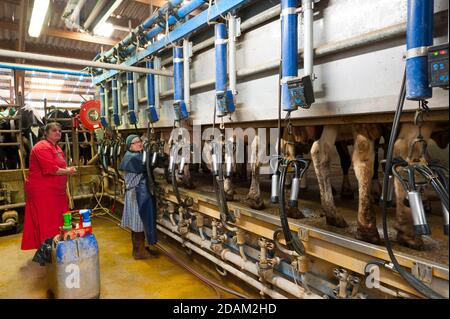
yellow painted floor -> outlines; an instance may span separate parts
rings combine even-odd
[[[130,233],[118,227],[116,222],[97,217],[93,219],[93,230],[98,242],[99,248],[101,291],[100,298],[148,298],[152,299],[169,298],[195,299],[200,298],[210,299],[219,297],[215,290],[210,286],[205,284],[196,277],[162,253],[148,260],[134,260],[131,255],[131,237]],[[25,251],[20,250],[21,234],[0,237],[0,298],[48,298],[45,268],[32,261],[35,250]],[[205,260],[197,260],[198,257],[190,257],[185,254],[181,258],[186,262],[191,262],[189,266],[208,278],[248,295],[239,285],[232,282],[234,278],[221,278],[206,266]],[[176,248],[169,243],[163,247],[172,252],[176,252]],[[222,291],[220,295],[223,298],[233,298],[234,296]],[[183,251],[177,253],[177,257],[183,255]],[[160,244],[165,238],[161,237]]]

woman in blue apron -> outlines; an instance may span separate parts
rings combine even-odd
[[[120,165],[119,169],[124,172],[125,188],[126,186],[124,209],[122,219],[122,226],[132,229],[132,238],[133,250],[132,254],[135,259],[145,259],[151,257],[153,250],[150,251],[145,248],[145,238],[149,245],[155,245],[157,241],[156,228],[156,212],[155,199],[150,193],[147,186],[147,175],[143,158],[143,145],[139,135],[132,134],[126,138],[126,152]]]

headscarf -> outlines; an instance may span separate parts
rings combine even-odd
[[[132,142],[135,138],[139,138],[139,136],[135,134],[130,134],[126,139],[126,150],[129,151],[131,146]]]

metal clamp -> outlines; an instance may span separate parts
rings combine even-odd
[[[432,274],[432,266],[431,266],[415,261],[411,270],[413,276],[427,284],[431,284],[433,275]]]
[[[427,56],[428,52],[428,47],[426,46],[421,46],[423,47],[418,47],[407,50],[406,55],[406,60],[413,58],[425,56]]]
[[[291,15],[297,14],[297,8],[295,7],[291,7],[283,9],[280,15],[281,17]]]

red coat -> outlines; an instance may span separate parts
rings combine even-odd
[[[55,172],[60,168],[66,168],[64,154],[60,147],[51,143],[47,139],[37,143],[33,148],[30,155],[28,179],[25,184],[26,200],[24,226],[21,248],[22,250],[33,249],[37,249],[45,240],[58,234],[59,227],[63,225],[63,219],[62,214],[69,210],[68,201],[66,190],[67,176],[50,175]]]

